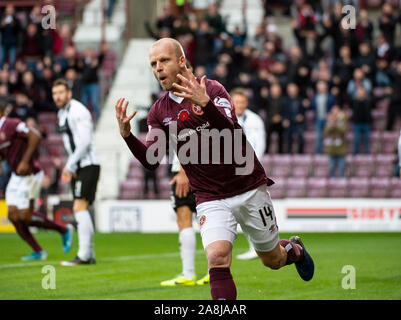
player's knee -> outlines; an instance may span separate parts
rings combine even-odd
[[[76,199],[73,204],[73,211],[74,213],[87,210],[88,206],[88,202],[86,200],[80,199]]]
[[[210,267],[218,267],[225,266],[229,265],[229,254],[222,249],[214,248],[216,249],[210,250],[207,254],[207,258],[209,266]]]
[[[17,222],[19,219],[18,209],[15,207],[9,207],[8,210],[8,219],[12,222]]]

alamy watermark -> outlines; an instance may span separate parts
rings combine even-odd
[[[347,290],[352,289],[350,290],[356,289],[356,270],[354,266],[350,265],[344,265],[341,271],[342,274],[346,274],[343,278],[341,284],[343,289]]]
[[[41,273],[46,275],[42,278],[42,288],[45,290],[55,290],[56,288],[56,271],[54,266],[50,265],[44,265],[42,269]]]
[[[235,165],[235,175],[248,175],[252,173],[254,169],[254,150],[243,134],[243,129],[230,129],[226,128],[221,130],[215,128],[207,129],[210,125],[209,121],[195,128],[186,128],[177,133],[177,121],[169,121],[169,162],[171,163],[174,157],[174,152],[176,153],[181,164],[185,165],[190,164],[214,164]],[[157,128],[152,128],[145,139],[149,142],[154,142],[147,148],[146,157],[147,162],[152,165],[160,163],[166,153],[167,139],[164,130]],[[180,142],[180,149],[176,148]]]
[[[46,5],[42,7],[41,12],[41,13],[45,15],[42,19],[41,24],[43,29],[56,29],[56,10],[54,6],[52,5]]]
[[[356,9],[354,6],[350,5],[346,5],[342,7],[342,13],[346,15],[341,19],[341,25],[343,29],[356,29]]]

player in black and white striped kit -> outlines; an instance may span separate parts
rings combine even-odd
[[[100,163],[94,147],[93,132],[93,122],[89,111],[83,104],[72,98],[72,92],[65,80],[59,79],[54,82],[52,89],[53,100],[59,109],[58,114],[59,128],[62,133],[65,148],[69,156],[61,177],[63,183],[71,183],[74,200],[73,209],[77,225],[79,248],[76,258],[70,261],[62,261],[61,266],[74,266],[82,264],[95,264],[94,242],[93,238],[94,232],[94,226],[87,207],[95,200],[96,189],[100,171]]]

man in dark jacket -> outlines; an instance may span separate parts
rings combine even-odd
[[[17,49],[19,33],[20,33],[20,24],[14,13],[15,13],[13,5],[8,5],[5,10],[5,12],[1,19],[0,24],[1,41],[0,52],[0,67],[2,70],[6,55],[8,55],[8,59],[10,70],[13,70],[15,65]]]
[[[304,127],[304,107],[302,103],[302,99],[299,95],[299,90],[298,86],[294,83],[289,83],[287,87],[287,96],[285,99],[283,116],[284,120],[283,121],[284,133],[287,143],[287,153],[291,153],[292,149],[293,140],[293,136],[296,135],[297,141],[297,152],[303,154],[304,141],[303,137]]]
[[[280,154],[283,153],[283,122],[284,102],[285,104],[284,98],[282,95],[282,90],[279,84],[276,83],[271,86],[271,94],[268,100],[267,111],[267,115],[265,124],[267,141],[266,146],[267,153],[269,151],[271,136],[273,132],[277,132],[278,136],[278,151]]]
[[[370,154],[370,149],[369,140],[371,125],[371,102],[368,96],[367,91],[363,87],[359,87],[356,91],[356,95],[357,99],[353,100],[351,104],[353,112],[352,120],[354,124],[354,155],[359,153],[360,139],[362,135],[362,138],[364,149],[365,154]]]
[[[396,64],[396,69],[390,74],[392,86],[391,91],[391,100],[388,112],[386,130],[392,130],[393,125],[395,121],[395,119],[401,115],[401,89],[400,91],[401,85],[401,61]]]

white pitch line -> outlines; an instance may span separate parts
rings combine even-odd
[[[126,261],[142,259],[165,258],[179,257],[180,253],[178,252],[173,252],[171,253],[149,254],[138,255],[120,256],[97,259],[96,258],[97,262],[105,262],[122,261]],[[0,270],[3,269],[17,268],[26,267],[38,266],[49,265],[59,265],[61,260],[42,260],[40,261],[30,262],[0,265]],[[204,254],[204,250],[197,250],[195,254]]]

